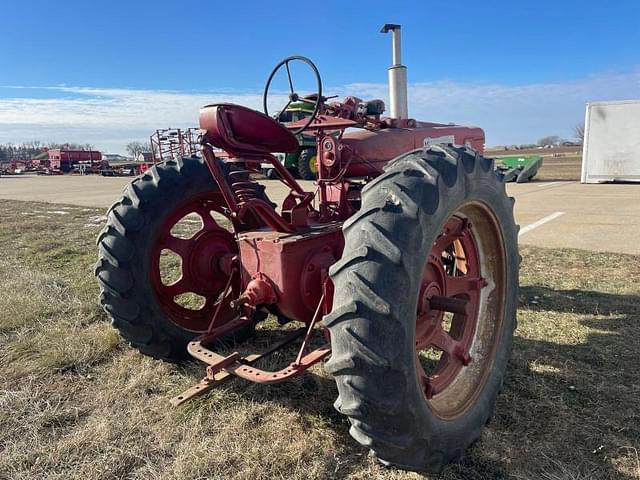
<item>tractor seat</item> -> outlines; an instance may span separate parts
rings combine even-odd
[[[249,108],[239,105],[226,103],[208,105],[200,108],[199,127],[205,131],[203,140],[237,157],[259,157],[265,154],[277,152],[294,152],[299,146],[297,139],[289,130],[268,116]]]

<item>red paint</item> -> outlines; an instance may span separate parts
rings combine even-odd
[[[362,177],[369,179],[382,173],[384,165],[393,158],[431,143],[449,143],[469,146],[482,154],[484,147],[484,133],[481,128],[382,118],[383,103],[377,99],[366,103],[355,97],[347,97],[343,101],[324,104],[305,132],[316,136],[318,171],[317,187],[307,193],[272,153],[298,150],[298,140],[289,132],[309,123],[308,118],[284,127],[268,116],[245,107],[231,104],[213,104],[201,108],[202,152],[210,173],[221,189],[215,195],[218,208],[233,222],[237,244],[231,245],[228,238],[213,225],[203,234],[210,235],[210,250],[202,250],[196,238],[192,247],[183,249],[190,265],[195,265],[185,282],[219,293],[232,290],[233,298],[227,299],[218,314],[208,307],[198,321],[212,326],[207,334],[189,345],[189,353],[209,364],[208,381],[214,381],[222,370],[255,382],[271,383],[298,375],[330,353],[325,346],[303,356],[303,351],[320,311],[330,313],[332,301],[332,285],[327,279],[328,268],[341,257],[344,244],[342,222],[351,216],[358,207]],[[479,276],[479,255],[468,224],[453,217],[435,244],[424,271],[420,305],[416,317],[418,349],[434,346],[446,352],[436,375],[429,375],[420,368],[425,395],[430,396],[446,388],[463,366],[472,361],[469,350],[476,324],[482,280]],[[242,363],[236,353],[225,358],[207,350],[203,344],[247,323],[248,313],[264,306],[284,317],[307,324],[307,335],[295,362],[278,372],[267,372]],[[258,195],[256,183],[246,172],[259,169],[261,163],[270,163],[291,191],[278,209]],[[464,250],[469,267],[464,275],[453,276],[443,265],[443,253],[454,243]],[[450,333],[442,329],[443,311],[456,312]],[[222,162],[242,164],[246,171],[224,174]],[[219,272],[207,271],[213,265],[219,265]],[[200,208],[196,202],[183,208]],[[170,245],[165,233],[160,238]]]
[[[98,151],[82,150],[48,149],[48,156],[49,168],[58,169],[65,172],[69,171],[80,162],[91,162],[91,166],[99,166],[102,161],[102,154]]]
[[[184,200],[160,226],[154,234],[155,242],[150,267],[150,282],[165,315],[172,321],[181,327],[196,332],[206,331],[219,304],[218,298],[223,291],[228,281],[230,272],[217,260],[224,260],[231,254],[237,253],[237,245],[231,233],[217,224],[211,215],[211,211],[222,212],[222,198],[218,192],[211,193]],[[160,255],[165,250],[171,251],[181,258],[181,274],[178,280],[170,284],[163,282],[160,270]],[[174,226],[183,218],[190,214],[196,214],[202,218],[202,228],[189,239],[178,238],[171,233]],[[176,297],[186,292],[192,292],[204,297],[205,301],[201,309],[195,310],[185,308],[176,301]],[[230,298],[227,298],[222,309],[218,313],[217,325],[223,325],[235,318],[236,312],[228,306]]]
[[[418,373],[427,399],[441,392],[451,384],[462,368],[473,360],[469,353],[478,320],[481,288],[486,284],[480,276],[480,262],[479,253],[472,232],[472,228],[466,221],[453,216],[445,225],[442,233],[435,242],[424,270],[416,321],[416,350],[433,348],[442,352],[441,358],[433,371],[427,373],[417,359]],[[459,260],[452,262],[448,267],[443,264],[443,255],[447,252],[451,253],[451,258],[463,255],[465,272],[452,270]],[[453,316],[450,328],[445,330],[443,323],[445,312],[451,312]]]
[[[202,108],[200,112],[200,127],[206,130],[204,137],[205,141],[235,156],[250,158],[276,152],[292,152],[298,148],[298,140],[288,130],[271,118],[261,113],[243,106],[231,104],[212,104]]]
[[[292,235],[282,232],[247,232],[239,237],[239,247],[243,281],[245,285],[259,272],[266,276],[273,286],[277,299],[277,308],[285,317],[305,322],[310,322],[322,295],[322,272],[327,270],[341,255],[344,244],[342,232],[339,226],[326,227]]]
[[[460,146],[468,145],[481,154],[484,150],[484,142],[485,138],[483,130],[479,128],[421,122],[415,122],[416,127],[399,129],[393,128],[374,130],[362,130],[345,133],[341,142],[344,147],[342,151],[341,160],[342,166],[351,161],[345,176],[350,177],[377,176],[388,161],[409,151],[424,147],[426,139],[453,137],[453,143]]]

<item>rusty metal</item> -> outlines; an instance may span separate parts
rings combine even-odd
[[[260,272],[254,274],[254,275],[241,295],[235,300],[231,302],[231,307],[238,309],[245,307],[253,309],[258,305],[262,304],[265,305],[272,304],[277,302],[277,297],[273,287],[267,276]]]
[[[220,301],[217,306],[208,328],[207,327],[206,335],[211,335],[215,326],[216,326],[216,321],[219,317],[220,312],[224,302]],[[231,292],[232,282],[237,269],[232,269],[229,274],[228,280],[226,285],[220,298],[224,299],[228,297],[229,293]],[[229,305],[233,308],[233,304]]]
[[[302,375],[307,369],[329,356],[331,352],[330,347],[326,347],[317,349],[302,357],[298,363],[293,363],[286,367],[278,371],[267,371],[249,366],[234,366],[232,373],[237,376],[255,383],[260,383],[265,384],[276,383]]]
[[[312,320],[309,324],[306,334],[295,361],[294,361],[292,365],[299,366],[302,362],[303,354],[310,340],[312,332],[319,318],[322,309],[324,304],[325,294],[323,290],[323,293],[318,304],[316,311]]]
[[[199,153],[200,147],[198,140],[199,133],[199,129],[194,127],[185,129],[177,129],[169,128],[156,130],[150,137],[151,155],[154,163],[157,163],[173,159],[177,157],[194,156]]]
[[[323,311],[327,312],[327,305],[325,301],[327,289],[323,288],[323,293],[318,303],[312,320],[306,328],[298,329],[281,341],[275,344],[269,349],[261,354],[242,357],[239,352],[234,352],[227,356],[223,356],[209,349],[205,345],[211,341],[207,334],[189,343],[187,349],[191,356],[207,364],[206,377],[200,382],[172,400],[171,404],[178,405],[217,386],[220,382],[227,379],[232,375],[257,383],[269,384],[278,382],[301,375],[309,368],[329,356],[331,351],[328,346],[317,348],[304,356],[304,352],[309,344],[315,326],[319,320]],[[277,371],[268,371],[251,366],[257,360],[287,345],[304,334],[304,337],[295,360],[286,367]],[[254,301],[258,298],[251,294],[246,297]],[[261,284],[257,289],[266,288]],[[254,279],[254,280],[265,281],[262,279]]]
[[[170,400],[170,404],[177,406],[195,397],[203,394],[233,378],[235,375],[227,371],[219,371],[214,373],[210,379],[208,375],[197,384],[191,387],[184,392]],[[305,334],[307,328],[299,328],[288,335],[282,340],[271,345],[270,347],[259,354],[251,354],[240,358],[239,361],[242,365],[251,365],[289,344],[297,338]],[[188,351],[191,353],[190,349],[196,351],[201,345],[199,341],[191,342],[188,346]]]

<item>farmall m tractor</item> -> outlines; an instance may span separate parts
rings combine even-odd
[[[188,354],[206,364],[206,378],[171,401],[178,405],[234,376],[264,385],[297,377],[319,361],[336,380],[339,395],[334,407],[350,419],[350,434],[384,463],[418,471],[436,471],[458,458],[477,437],[492,413],[510,353],[515,322],[518,282],[517,228],[513,216],[513,204],[491,161],[482,156],[484,135],[481,129],[424,122],[408,118],[406,68],[400,62],[400,26],[386,24],[382,32],[393,32],[393,64],[390,68],[390,117],[383,117],[384,104],[381,100],[363,101],[354,97],[327,103],[316,66],[304,57],[288,57],[277,65],[267,82],[264,94],[265,114],[239,105],[225,103],[206,105],[200,112],[202,158],[178,158],[157,165],[128,184],[121,199],[109,210],[107,224],[98,239],[99,259],[96,268],[102,303],[123,337],[143,353],[160,359],[179,360]],[[265,352],[246,355],[216,353],[222,343],[237,342],[254,333],[254,325],[268,314],[303,325]],[[298,149],[296,135],[302,132],[315,136],[318,159],[317,192],[306,192],[273,154]],[[275,72],[288,72],[289,102],[312,101],[312,116],[284,127],[265,110]],[[250,174],[266,162],[271,163],[291,193],[277,207]],[[261,370],[259,360],[295,338],[302,338],[297,356],[280,371]],[[296,92],[289,66],[298,61],[312,69],[317,87],[313,100]],[[180,256],[181,277],[169,283],[164,281],[159,261],[163,250]],[[174,226],[184,217],[196,214],[201,228],[189,239],[175,233]],[[176,299],[189,292],[204,300],[197,308],[184,306]],[[312,350],[311,335],[323,331],[326,342]]]

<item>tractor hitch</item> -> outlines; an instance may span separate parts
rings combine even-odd
[[[316,349],[306,355],[302,355],[313,330],[307,327],[303,327],[295,330],[282,340],[261,353],[242,356],[238,352],[234,352],[227,356],[223,356],[205,347],[199,339],[189,343],[187,348],[189,353],[195,358],[207,364],[206,375],[201,381],[169,401],[174,406],[178,406],[197,396],[201,395],[226,382],[234,376],[257,383],[274,383],[299,376],[312,366],[327,357],[332,352],[328,346]],[[295,361],[279,371],[267,371],[251,366],[256,362],[288,345],[304,334],[305,338]]]
[[[252,382],[264,384],[275,383],[299,376],[312,366],[329,356],[332,351],[328,345],[323,346],[305,354],[307,347],[314,332],[314,328],[321,316],[327,295],[327,282],[323,287],[323,292],[312,319],[308,326],[295,330],[281,341],[276,343],[264,352],[243,357],[239,352],[234,352],[227,356],[223,356],[205,347],[221,335],[208,333],[189,343],[187,349],[191,356],[207,364],[205,377],[197,384],[171,400],[172,405],[177,406],[216,387],[233,376],[239,377]],[[305,336],[294,361],[286,367],[276,371],[267,371],[251,366],[257,361],[284,347],[303,335]],[[237,308],[244,307],[255,308],[255,301],[275,298],[275,294],[266,277],[255,275],[245,291],[236,302]],[[239,317],[235,322],[247,322],[246,317]]]

